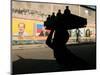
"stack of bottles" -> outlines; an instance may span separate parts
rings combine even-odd
[[[44,23],[45,28],[51,30],[51,29],[55,29],[61,27],[62,27],[68,30],[73,29],[81,28],[86,27],[87,23],[87,19],[73,14],[72,15],[71,11],[70,11],[68,6],[66,6],[66,10],[65,8],[63,15],[61,12],[61,10],[58,10],[57,15],[56,13],[56,17],[54,12],[53,11],[52,15],[48,15],[48,16],[45,22]]]

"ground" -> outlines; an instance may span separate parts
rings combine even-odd
[[[32,73],[36,73],[49,72],[53,72],[64,71],[63,69],[60,68],[55,59],[53,55],[53,50],[49,48],[47,47],[49,46],[43,45],[18,45],[20,46],[16,45],[18,46],[13,46],[12,49],[12,66],[13,74],[17,74]],[[96,67],[96,44],[94,43],[90,43],[86,44],[80,44],[72,45],[68,45],[68,49],[77,56],[81,58],[87,62],[88,62],[89,65],[91,65],[91,68],[86,68],[89,69],[95,69]],[[73,70],[80,70],[78,69],[66,69],[65,71]]]

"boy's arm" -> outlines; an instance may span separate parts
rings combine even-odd
[[[52,42],[51,42],[54,31],[55,30],[51,30],[50,33],[47,38],[46,43],[50,48],[53,48],[53,46]]]

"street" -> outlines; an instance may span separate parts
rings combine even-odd
[[[14,74],[18,74],[23,73],[21,74],[28,73],[35,73],[50,72],[63,71],[63,70],[59,68],[59,66],[56,61],[54,57],[53,56],[53,50],[48,47],[45,45],[34,46],[30,45],[32,46],[28,45],[28,46],[21,45],[19,46],[13,46],[12,48],[12,52],[13,72]],[[90,44],[82,44],[72,45],[68,45],[68,48],[72,53],[81,58],[87,62],[88,62],[89,65],[91,65],[91,68],[86,68],[89,69],[95,69],[96,67],[96,44],[94,43]],[[78,69],[67,69],[64,71],[76,70],[80,70]]]

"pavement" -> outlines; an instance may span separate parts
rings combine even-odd
[[[51,72],[67,71],[76,70],[80,70],[95,69],[96,67],[96,43],[87,43],[83,44],[68,45],[68,49],[74,54],[84,60],[90,65],[92,66],[89,68],[82,69],[84,68],[76,69],[78,68],[74,69],[76,68],[72,69],[73,68],[69,69],[67,67],[66,71],[65,69],[61,69],[57,63],[53,55],[53,50],[49,48],[49,47],[44,44],[44,45],[39,44],[35,45],[22,45],[12,46],[12,66],[13,74],[19,74],[32,73],[36,73]]]

